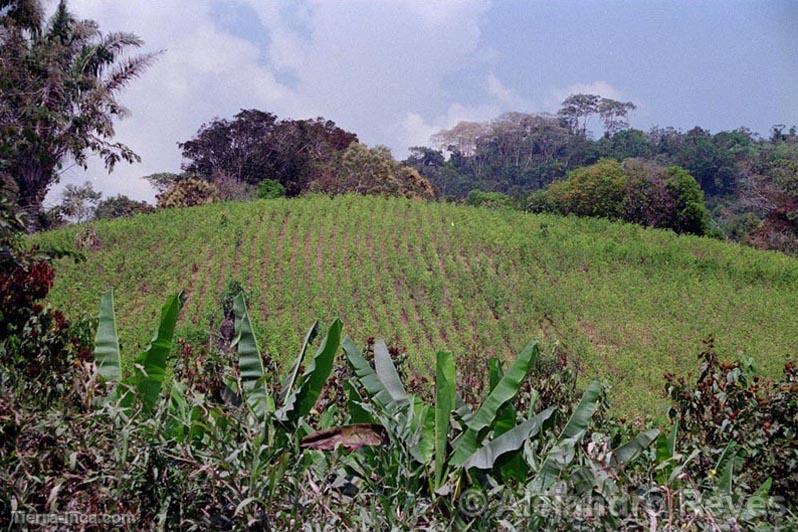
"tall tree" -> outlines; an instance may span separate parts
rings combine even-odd
[[[193,139],[179,144],[185,160],[184,169],[209,181],[215,172],[222,172],[246,183],[255,184],[265,179],[275,179],[284,186],[289,196],[297,195],[305,191],[312,180],[325,171],[325,167],[331,164],[337,155],[357,140],[357,136],[336,126],[334,122],[320,118],[309,120],[278,120],[274,114],[253,109],[239,111],[232,120],[216,119],[207,124],[203,124]]]
[[[128,146],[113,141],[115,120],[125,117],[129,113],[117,100],[118,92],[153,62],[157,53],[129,56],[128,51],[144,44],[135,34],[121,32],[102,34],[94,21],[76,19],[62,0],[49,20],[44,19],[40,2],[35,0],[0,0],[0,145],[3,169],[17,182],[19,205],[37,213],[49,188],[58,178],[58,172],[68,160],[85,168],[90,153],[102,157],[109,172],[118,161],[138,162],[139,158]]]
[[[68,184],[64,189],[61,196],[62,200],[60,206],[61,213],[67,217],[78,223],[91,219],[102,196],[100,192],[95,191],[91,182],[87,181],[80,185]]]
[[[623,102],[591,94],[574,94],[567,97],[562,103],[558,115],[568,126],[572,132],[584,136],[588,135],[588,125],[592,117],[597,115],[604,125],[605,135],[612,135],[628,127],[628,114],[637,107],[631,102]]]

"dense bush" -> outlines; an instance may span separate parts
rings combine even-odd
[[[295,196],[307,192],[310,182],[318,175],[332,168],[339,154],[351,144],[357,142],[357,136],[336,126],[334,122],[321,118],[301,120],[279,119],[274,114],[253,109],[239,111],[232,119],[216,119],[201,126],[194,138],[179,144],[185,161],[184,167],[186,171],[210,180],[215,172],[224,172],[237,180],[254,186],[267,176],[280,182],[285,188],[288,196]]]
[[[257,191],[257,197],[260,199],[273,199],[285,196],[285,188],[278,181],[271,179],[264,179],[258,184]]]
[[[555,182],[545,189],[531,195],[529,199],[529,208],[535,212],[555,212],[563,214],[575,214],[581,216],[594,216],[615,219],[623,218],[627,179],[621,164],[614,160],[606,159],[593,165],[573,170],[564,180]]]
[[[736,468],[751,485],[759,486],[771,478],[773,483],[773,492],[793,501],[798,500],[798,366],[793,362],[787,362],[781,380],[775,381],[758,375],[751,360],[726,363],[720,361],[710,339],[705,350],[699,355],[701,370],[695,383],[688,383],[684,378],[667,375],[667,392],[672,402],[670,416],[680,427],[679,444],[701,452],[694,464],[695,470],[714,475],[715,465],[732,442],[734,456],[741,462]]]
[[[369,147],[355,141],[344,151],[337,165],[311,183],[310,191],[328,194],[340,194],[349,193],[409,197],[407,198],[435,199],[435,193],[430,183],[413,168],[399,165],[393,158],[389,149],[384,146]]]
[[[465,201],[465,204],[473,206],[480,206],[492,208],[513,208],[517,206],[517,202],[512,198],[503,193],[484,191],[477,189],[475,189],[470,191]]]
[[[91,353],[88,338],[88,323],[80,322],[74,325],[69,322],[61,311],[50,309],[43,302],[54,282],[54,271],[51,265],[52,259],[66,254],[59,251],[24,247],[19,235],[24,229],[24,220],[15,213],[11,204],[0,196],[0,287],[0,363],[4,369],[0,373],[12,371],[3,378],[17,378],[19,388],[43,398],[48,398],[51,391],[62,392],[69,380],[69,367],[75,359],[89,360]]]
[[[217,188],[212,183],[196,178],[187,179],[179,181],[162,194],[158,195],[157,202],[159,208],[188,207],[211,203],[219,199]]]
[[[612,159],[604,159],[588,167],[579,168],[569,173],[566,179],[552,184],[546,188],[531,195],[528,200],[528,208],[535,212],[548,212],[619,219],[654,227],[669,228],[681,233],[705,234],[708,227],[708,214],[704,201],[704,195],[697,183],[685,170],[674,166],[665,168],[643,160],[629,159],[622,164]]]
[[[96,219],[110,219],[131,216],[137,214],[148,213],[154,210],[153,206],[144,201],[137,201],[132,199],[122,194],[99,201],[94,214]]]

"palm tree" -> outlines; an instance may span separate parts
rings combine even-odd
[[[94,21],[77,19],[68,9],[65,0],[61,0],[52,16],[45,21],[40,0],[0,0],[0,171],[9,175],[17,185],[19,206],[38,214],[45,195],[67,162],[84,167],[90,154],[101,156],[109,172],[118,161],[134,162],[141,159],[129,147],[113,141],[115,120],[125,117],[129,112],[116,100],[118,92],[153,62],[158,52],[129,56],[129,51],[142,45],[143,41],[134,34],[122,32],[102,34]]]

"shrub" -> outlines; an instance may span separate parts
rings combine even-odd
[[[666,168],[651,162],[637,159],[628,159],[622,163],[608,159],[604,159],[593,165],[577,169],[569,173],[567,178],[531,195],[528,201],[528,208],[533,211],[601,217],[615,220],[619,219],[652,227],[669,228],[680,233],[706,234],[708,228],[709,215],[704,202],[704,195],[695,179],[682,168],[674,166]]]
[[[179,181],[162,194],[157,197],[158,208],[189,207],[211,203],[218,200],[218,192],[216,188],[212,183],[196,178],[192,178]]]
[[[51,262],[55,258],[70,254],[53,250],[26,249],[20,236],[24,228],[23,220],[15,215],[8,204],[0,198],[0,314],[0,376],[16,381],[19,389],[27,393],[35,394],[41,399],[50,398],[51,392],[62,393],[70,378],[70,368],[74,359],[89,360],[91,356],[88,323],[80,321],[75,325],[71,324],[59,310],[53,310],[42,303],[53,285],[54,273]]]
[[[681,445],[701,453],[693,469],[707,475],[716,474],[715,465],[731,441],[737,445],[736,455],[741,462],[740,475],[745,477],[751,485],[759,486],[770,478],[773,482],[773,491],[790,500],[798,500],[798,365],[794,362],[787,362],[781,380],[766,379],[758,374],[751,360],[723,363],[715,353],[714,344],[710,338],[705,349],[699,356],[701,371],[695,383],[687,383],[684,378],[666,375],[667,392],[672,402],[670,417],[679,424]]]
[[[500,192],[483,191],[478,189],[471,190],[466,198],[465,203],[472,206],[481,206],[491,208],[516,208],[516,202],[509,196]]]
[[[389,149],[384,146],[369,147],[358,142],[353,142],[344,152],[335,168],[326,170],[311,183],[310,191],[334,195],[349,193],[382,195],[424,199],[434,199],[435,193],[432,185],[413,168],[399,165],[393,158]]]
[[[254,187],[247,183],[223,171],[218,170],[213,172],[211,182],[217,188],[219,199],[223,201],[242,201],[252,198],[254,194]]]
[[[132,216],[136,214],[147,213],[151,212],[155,209],[150,204],[144,201],[137,201],[132,199],[125,195],[120,195],[101,200],[95,209],[95,218],[100,219],[111,219]]]
[[[471,407],[459,394],[453,354],[440,352],[436,357],[434,394],[418,395],[403,377],[402,356],[381,341],[369,340],[364,351],[342,335],[341,323],[336,319],[324,335],[314,323],[285,376],[280,380],[258,348],[243,294],[232,297],[235,342],[203,349],[181,341],[174,381],[162,392],[181,297],[170,297],[158,325],[158,338],[138,359],[131,375],[123,375],[110,293],[103,297],[95,354],[98,371],[89,364],[69,364],[63,371],[75,387],[60,387],[62,402],[44,407],[38,394],[22,393],[16,369],[3,367],[0,377],[0,526],[13,509],[34,513],[58,507],[85,513],[129,514],[129,528],[202,529],[285,529],[301,523],[316,528],[392,529],[396,528],[493,529],[500,525],[526,529],[638,529],[662,522],[675,529],[773,529],[773,525],[795,527],[795,498],[783,500],[787,507],[773,507],[768,481],[754,485],[764,475],[781,489],[790,490],[791,471],[776,460],[795,461],[796,369],[790,365],[785,380],[765,393],[751,386],[746,365],[720,365],[709,353],[695,388],[679,382],[670,387],[678,424],[662,434],[647,422],[628,422],[609,417],[603,385],[592,381],[580,395],[574,387],[577,375],[568,369],[561,354],[537,363],[538,347],[531,342],[506,369],[495,358],[473,379],[487,386]],[[767,453],[757,472],[738,468],[738,450],[728,442]],[[767,398],[763,417],[757,418],[756,402]],[[340,350],[348,367],[334,363]],[[757,439],[776,436],[763,445]],[[752,435],[753,442],[735,443]]]
[[[705,204],[704,193],[695,179],[683,168],[676,166],[670,166],[667,170],[668,179],[667,186],[675,204],[675,213],[667,226],[679,233],[689,233],[701,235],[707,231],[709,214]]]
[[[619,219],[623,217],[627,178],[621,164],[612,159],[604,159],[593,165],[576,169],[569,173],[566,179],[553,183],[546,188],[533,194],[528,202],[532,211],[538,211]]]
[[[285,187],[278,181],[271,179],[264,179],[257,185],[257,197],[260,199],[273,199],[285,196]]]

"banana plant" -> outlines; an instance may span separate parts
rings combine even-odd
[[[466,423],[466,429],[453,443],[454,450],[450,460],[452,466],[463,466],[478,449],[481,443],[490,431],[494,429],[494,424],[500,409],[511,402],[517,394],[525,377],[539,355],[539,350],[537,342],[532,342],[521,351],[513,364],[505,374],[501,377],[472,417]]]
[[[592,381],[583,393],[582,397],[573,412],[554,445],[547,453],[542,463],[540,470],[531,483],[533,490],[540,493],[546,492],[556,481],[564,470],[574,459],[577,449],[588,429],[602,392],[602,387],[598,381]]]
[[[555,408],[549,408],[516,425],[516,413],[511,403],[539,353],[538,345],[534,341],[524,348],[506,374],[502,373],[500,364],[494,363],[491,370],[492,389],[475,414],[457,397],[455,367],[452,354],[441,352],[436,357],[435,406],[424,405],[420,399],[406,394],[383,342],[375,342],[375,368],[370,364],[351,340],[347,338],[343,343],[345,354],[355,374],[354,390],[357,384],[364,389],[370,401],[369,411],[378,414],[370,419],[385,422],[389,433],[407,435],[403,443],[410,447],[412,456],[426,466],[433,462],[430,477],[430,488],[439,493],[450,472],[471,469],[494,469],[509,454],[519,450],[525,442],[547,428],[554,413]],[[459,436],[450,442],[451,417],[453,413],[463,421],[464,427]],[[362,401],[356,391],[350,397],[350,401]],[[431,452],[419,452],[420,449],[428,449],[431,438]],[[412,429],[408,431],[400,430],[408,426]]]
[[[265,372],[259,347],[250,319],[243,291],[234,298],[234,306],[236,337],[234,343],[238,351],[242,393],[248,404],[256,415],[263,417],[273,415],[278,421],[295,425],[304,417],[310,413],[319,397],[326,381],[332,371],[335,356],[341,344],[342,322],[336,318],[331,325],[306,370],[299,376],[299,370],[309,345],[318,333],[318,323],[312,326],[305,337],[299,353],[283,383],[283,387],[278,397],[279,408],[269,390],[268,383],[270,376]]]
[[[98,325],[95,338],[94,361],[102,378],[114,387],[107,400],[120,403],[124,408],[132,407],[137,398],[145,412],[152,411],[159,399],[166,372],[166,362],[173,345],[175,328],[182,304],[182,292],[170,296],[162,308],[158,327],[148,347],[135,358],[133,374],[123,377],[119,342],[117,334],[113,294],[113,289],[109,289],[101,298]]]

